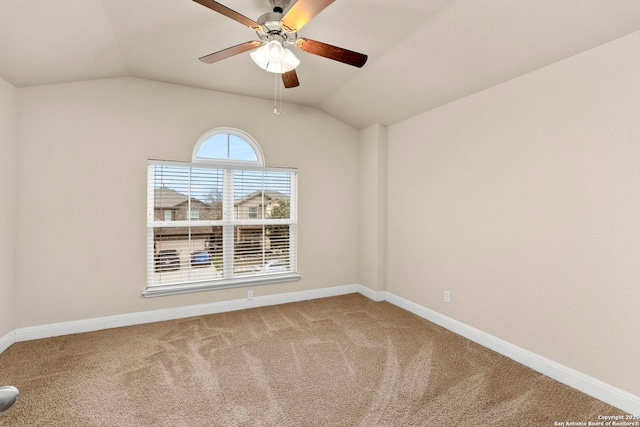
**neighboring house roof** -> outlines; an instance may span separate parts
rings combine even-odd
[[[288,196],[283,193],[276,191],[265,191],[264,194],[265,201],[268,202],[276,199],[285,200],[289,198]],[[261,197],[263,193],[260,191],[256,191],[251,193],[244,197],[237,199],[234,203],[235,207],[240,205],[248,202],[258,197]]]
[[[189,200],[188,196],[171,188],[163,186],[154,190],[154,195],[155,209],[168,209],[175,208],[179,205],[185,203]],[[267,203],[276,200],[286,200],[290,197],[283,193],[276,191],[268,191],[264,193],[264,198]],[[235,201],[234,205],[238,206],[257,198],[261,197],[263,193],[260,191],[255,191]],[[192,203],[206,203],[192,197],[191,199]]]
[[[154,190],[154,209],[167,209],[174,208],[188,201],[189,197],[173,189],[163,186]],[[192,203],[205,203],[193,197],[191,199]]]

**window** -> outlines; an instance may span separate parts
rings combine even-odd
[[[207,133],[196,145],[193,163],[149,160],[148,164],[147,255],[148,282],[145,296],[155,296],[237,286],[279,282],[299,279],[296,264],[297,175],[296,169],[266,168],[258,164],[263,158],[256,143],[249,139],[244,145],[233,139],[238,138],[238,131],[230,132],[224,133]],[[215,146],[226,144],[226,148],[206,148],[209,141]],[[204,155],[226,155],[226,158],[205,158]],[[249,148],[254,152],[252,157],[247,153]],[[241,159],[233,153],[242,153]]]
[[[197,163],[204,162],[208,163],[213,162],[225,161],[225,163],[264,165],[263,155],[259,146],[248,134],[236,129],[215,129],[208,132],[199,139],[194,149],[192,161]]]
[[[165,210],[164,213],[164,220],[167,221],[171,221],[172,219],[172,214],[171,210]]]

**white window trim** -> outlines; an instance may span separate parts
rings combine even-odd
[[[263,167],[265,164],[264,156],[261,148],[252,136],[241,130],[233,128],[215,128],[205,133],[197,140],[192,153],[192,162],[200,164],[222,164],[226,167],[239,167],[256,166]],[[223,159],[212,159],[197,157],[198,152],[203,144],[212,137],[222,134],[227,134],[234,135],[246,141],[254,150],[258,161],[247,161]]]
[[[295,281],[301,278],[297,271],[297,169],[289,168],[267,168],[256,165],[254,161],[240,166],[235,162],[220,161],[203,163],[199,160],[195,163],[155,160],[148,161],[147,232],[147,272],[149,279],[154,273],[154,231],[156,227],[169,226],[173,227],[184,225],[181,221],[157,221],[154,217],[154,208],[153,191],[148,190],[154,188],[152,166],[159,165],[200,168],[222,169],[226,174],[239,169],[295,173],[291,185],[291,215],[289,219],[266,219],[258,220],[262,224],[288,224],[293,228],[290,237],[290,263],[291,271],[282,273],[271,273],[254,276],[233,277],[233,262],[223,262],[224,268],[224,277],[231,277],[224,279],[218,279],[159,285],[150,285],[148,278],[146,290],[142,293],[146,297],[153,297],[220,289]],[[245,220],[234,219],[233,208],[228,211],[223,209],[223,219],[214,221],[184,221],[192,226],[211,225],[223,225],[223,258],[233,259],[233,226],[256,223],[257,219]],[[227,189],[224,193],[227,199],[226,206],[234,206],[233,190]]]
[[[220,280],[213,284],[209,282],[196,282],[183,284],[167,285],[163,285],[162,288],[158,287],[147,288],[142,294],[146,297],[156,297],[182,294],[213,290],[260,285],[269,284],[281,283],[300,280],[301,276],[296,273],[289,273],[285,274],[272,274],[262,277],[256,277],[237,279]]]
[[[251,219],[256,219],[260,218],[258,216],[259,211],[258,206],[250,206],[252,207],[248,207],[248,218]]]

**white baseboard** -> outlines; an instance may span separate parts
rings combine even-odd
[[[12,345],[15,341],[15,330],[10,332],[6,335],[2,337],[0,337],[0,353],[4,352],[4,351]]]
[[[251,300],[243,299],[158,310],[118,315],[31,327],[19,328],[14,331],[14,342],[19,342],[71,334],[96,331],[106,329],[191,317],[280,304],[341,295],[359,292],[360,285],[346,285],[326,288],[263,296],[258,296]]]
[[[205,315],[314,299],[355,293],[359,293],[375,301],[386,301],[421,317],[514,360],[547,376],[631,414],[640,415],[640,397],[636,396],[572,369],[455,320],[415,303],[386,291],[376,291],[361,285],[354,284],[335,287],[256,297],[252,300],[245,299],[119,315],[16,329],[0,339],[0,354],[15,342],[32,340],[70,334],[95,331],[105,329]]]
[[[582,392],[633,415],[640,415],[640,397],[634,395],[575,370],[517,346],[436,312],[408,300],[385,291],[378,293],[378,300],[384,300],[445,328],[472,341],[512,359],[521,364]]]
[[[355,291],[372,300],[379,302],[384,301],[388,293],[385,291],[376,291],[362,285],[355,285]]]

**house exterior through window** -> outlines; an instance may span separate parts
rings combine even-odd
[[[254,219],[258,218],[258,207],[256,206],[249,206],[248,209],[248,218],[250,219]]]
[[[158,296],[230,287],[298,280],[296,258],[297,190],[297,173],[296,169],[264,168],[262,150],[249,135],[234,129],[215,129],[202,136],[195,145],[192,163],[152,160],[148,162],[147,238],[147,286],[144,296]]]

